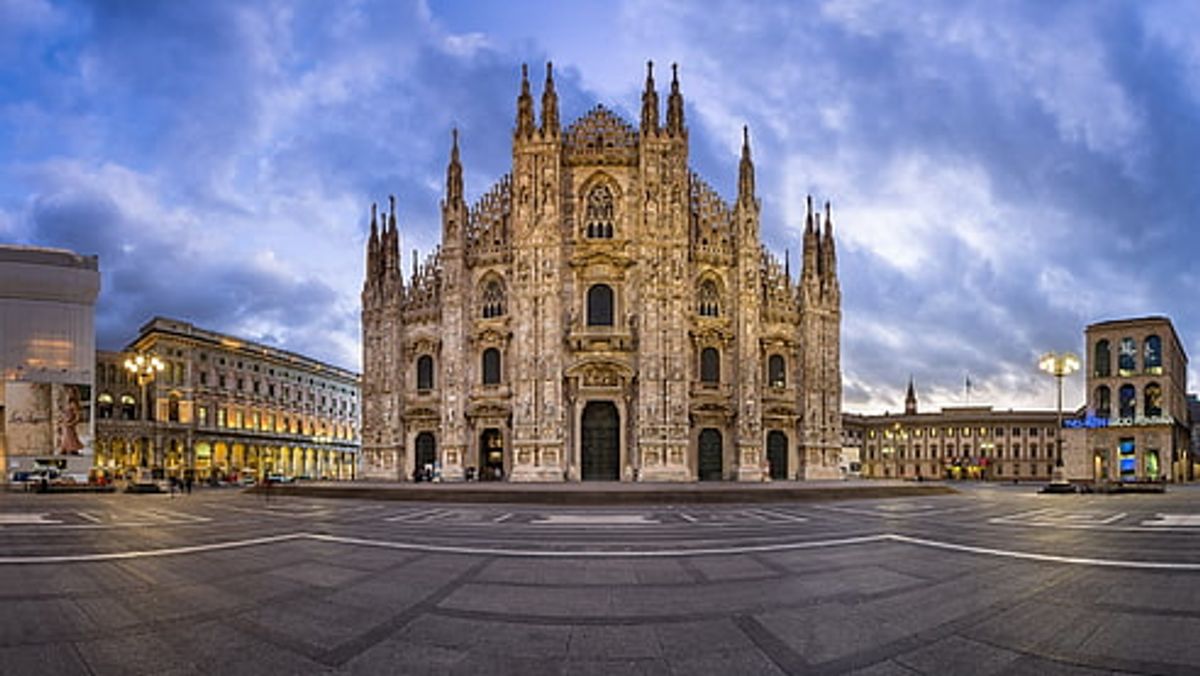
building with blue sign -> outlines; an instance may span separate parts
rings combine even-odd
[[[1090,456],[1091,479],[1098,482],[1165,481],[1185,481],[1195,478],[1190,446],[1189,412],[1186,392],[1187,356],[1169,317],[1154,316],[1141,318],[1098,322],[1088,326],[1085,332],[1087,349],[1087,403],[1085,416],[1069,423],[1086,431],[1086,451]]]

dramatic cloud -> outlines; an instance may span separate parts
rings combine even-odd
[[[102,347],[120,348],[151,315],[172,315],[358,369],[358,300],[368,205],[397,194],[405,249],[432,250],[439,237],[438,211],[450,127],[461,129],[469,197],[475,198],[508,169],[519,63],[529,62],[537,90],[545,60],[554,60],[565,122],[601,101],[635,121],[646,60],[654,59],[664,86],[670,62],[679,62],[692,142],[692,164],[726,196],[732,196],[742,123],[751,127],[767,245],[798,254],[805,195],[833,200],[844,298],[843,355],[847,410],[897,410],[911,373],[926,406],[963,403],[966,373],[974,384],[970,400],[1003,406],[1051,406],[1051,384],[1033,365],[1044,349],[1082,349],[1082,326],[1096,320],[1147,314],[1171,315],[1191,354],[1200,356],[1200,311],[1188,300],[1200,292],[1194,223],[1200,202],[1195,166],[1200,153],[1200,53],[1193,35],[1200,11],[1188,2],[904,3],[845,0],[822,2],[425,3],[170,3],[82,5],[35,0],[0,0],[0,238],[99,253],[104,278],[97,327]],[[1079,382],[1068,391],[1068,401],[1081,401]]]

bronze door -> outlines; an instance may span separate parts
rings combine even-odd
[[[720,481],[723,477],[722,469],[723,459],[722,435],[717,429],[707,428],[701,431],[699,439],[698,462],[699,481]]]
[[[619,415],[615,405],[611,402],[590,402],[585,407],[582,420],[581,480],[616,481],[620,479],[620,456]]]
[[[767,456],[770,469],[769,477],[773,480],[785,480],[788,476],[788,462],[787,439],[785,434],[777,430],[768,432],[767,443]]]

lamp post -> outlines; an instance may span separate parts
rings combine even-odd
[[[147,386],[155,377],[158,373],[164,370],[165,365],[156,355],[140,353],[124,361],[124,368],[135,376],[140,389],[143,411],[142,419],[150,422],[153,418],[147,397]]]
[[[1073,488],[1065,477],[1065,472],[1062,452],[1063,436],[1062,419],[1063,381],[1064,377],[1080,369],[1079,357],[1070,352],[1059,353],[1049,352],[1041,356],[1038,363],[1039,369],[1055,377],[1057,384],[1057,426],[1055,431],[1056,449],[1056,456],[1055,465],[1050,484],[1042,490],[1046,492],[1074,492]]]

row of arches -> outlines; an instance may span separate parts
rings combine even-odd
[[[1163,415],[1162,402],[1163,393],[1161,385],[1156,382],[1148,383],[1143,389],[1142,404],[1142,410],[1145,417],[1159,417]],[[1117,418],[1137,418],[1138,400],[1136,387],[1131,384],[1124,384],[1118,390],[1118,399]],[[1094,410],[1096,415],[1101,418],[1112,418],[1112,404],[1111,389],[1106,385],[1100,385],[1094,389]]]
[[[123,476],[138,468],[150,468],[163,477],[190,475],[199,479],[234,480],[247,475],[259,478],[272,473],[295,478],[349,480],[357,477],[357,453],[348,450],[306,446],[284,446],[248,444],[220,441],[197,441],[189,448],[182,439],[168,439],[158,444],[148,437],[99,439],[96,445],[95,467],[116,476]]]
[[[1132,375],[1138,371],[1137,358],[1139,353],[1137,339],[1128,336],[1120,339],[1117,354],[1117,364],[1118,374],[1122,376]],[[1146,337],[1142,344],[1142,372],[1156,374],[1162,373],[1162,342],[1160,336],[1153,334]],[[1096,342],[1093,349],[1093,369],[1095,377],[1110,377],[1112,373],[1112,348],[1109,340],[1103,339]]]

